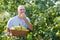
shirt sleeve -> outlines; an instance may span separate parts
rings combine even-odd
[[[27,17],[28,22],[30,23],[30,19]]]
[[[10,19],[7,24],[7,28],[11,28],[13,25],[13,21]]]

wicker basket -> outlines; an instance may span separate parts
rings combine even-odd
[[[29,31],[25,31],[19,30],[10,30],[10,31],[12,34],[12,36],[20,37],[21,36],[26,36],[27,35]]]

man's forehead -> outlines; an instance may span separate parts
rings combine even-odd
[[[26,8],[22,5],[23,6],[19,6],[18,9],[24,9]]]

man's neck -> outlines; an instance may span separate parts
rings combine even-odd
[[[23,18],[20,18],[20,15],[18,15],[18,18],[21,19]]]

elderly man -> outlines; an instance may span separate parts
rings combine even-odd
[[[19,5],[18,8],[18,15],[10,19],[7,24],[7,32],[10,32],[10,28],[16,26],[22,25],[27,29],[31,30],[32,32],[33,28],[31,22],[30,24],[30,19],[25,15],[26,11],[24,5]]]

